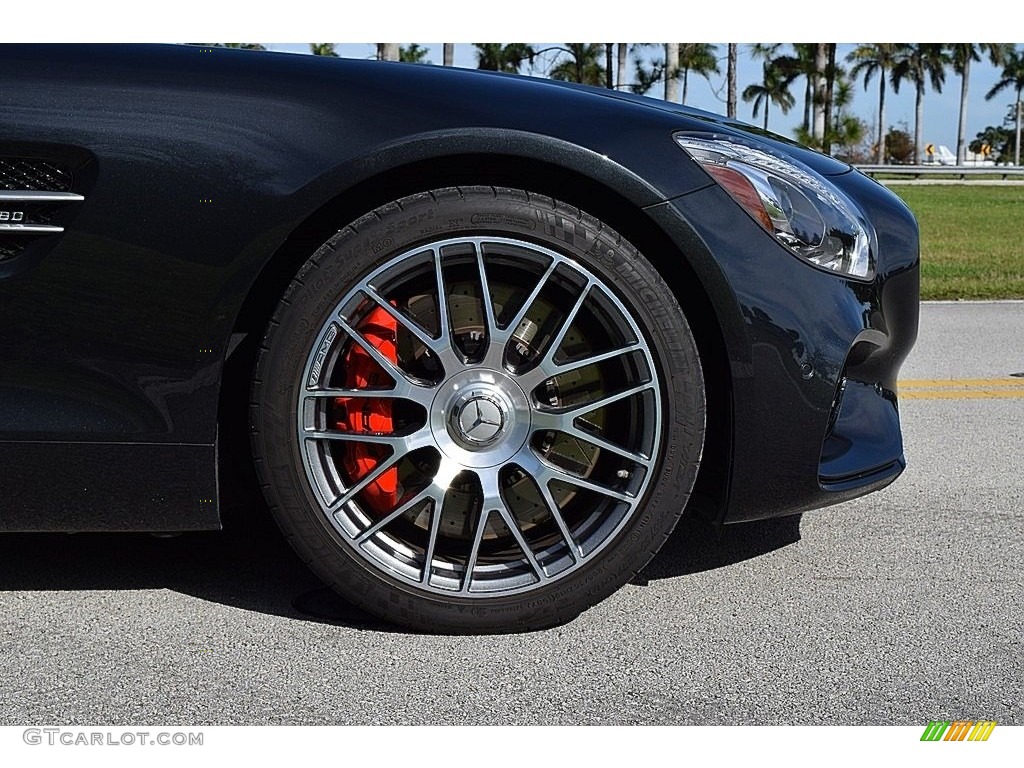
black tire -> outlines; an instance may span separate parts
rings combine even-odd
[[[619,589],[653,557],[676,525],[691,492],[701,456],[705,419],[704,385],[696,345],[681,308],[655,268],[624,238],[595,218],[552,198],[513,189],[463,186],[413,195],[376,209],[338,232],[307,261],[282,298],[263,340],[254,380],[250,424],[257,472],[271,510],[291,545],[314,572],[347,600],[374,615],[415,630],[446,633],[493,633],[541,629],[566,622]],[[431,406],[407,405],[410,434],[440,447],[417,448],[417,466],[409,459],[384,472],[349,501],[345,495],[387,461],[371,441],[400,432],[399,400],[333,396],[340,376],[348,382],[365,348],[370,311],[394,325],[420,352],[387,352],[396,365],[443,368],[429,384],[406,386]],[[394,477],[432,494],[427,465],[462,467],[453,456],[494,463],[514,448],[516,468],[538,454],[537,470],[493,466],[457,475],[436,502],[410,508],[359,546],[356,537],[410,498],[413,491],[385,489],[383,478]],[[453,355],[466,367],[441,362],[446,349],[419,343],[406,326],[368,298],[367,287],[382,294],[389,279],[407,298],[386,301],[401,308],[420,279],[428,288],[419,330],[443,340],[443,324],[427,325],[430,305],[446,318]],[[625,352],[526,389],[531,365],[573,367],[621,337]],[[504,291],[501,312],[511,314],[534,273],[547,264],[551,276],[535,301],[502,327],[497,291]],[[352,402],[385,406],[387,429],[372,433],[351,422]],[[584,415],[571,398],[587,376],[599,395],[615,402]],[[569,332],[548,350],[531,346],[544,332],[536,326],[571,317]],[[513,334],[501,347],[506,369],[474,363],[474,345],[493,350],[502,334]],[[444,265],[445,297],[431,295],[430,264]],[[573,315],[556,299],[571,292],[579,281],[579,310]],[[465,238],[483,238],[442,247],[414,256],[420,247]],[[454,375],[474,377],[483,369],[486,381],[448,384]],[[569,341],[582,346],[588,356],[567,359]],[[577,450],[586,470],[565,469]],[[484,331],[466,331],[474,310]],[[548,417],[572,432],[540,427]],[[480,489],[497,482],[497,502]],[[473,268],[478,268],[478,294],[471,291]],[[337,331],[342,315],[348,324],[359,331]],[[604,447],[580,437],[581,430],[604,442]],[[565,479],[578,476],[598,491]],[[480,448],[474,430],[490,443]],[[361,459],[370,469],[351,470]]]

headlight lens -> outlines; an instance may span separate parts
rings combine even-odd
[[[720,136],[677,134],[675,139],[763,228],[796,255],[817,266],[855,278],[870,279],[874,276],[868,225],[854,204],[839,190],[810,168],[732,139]]]

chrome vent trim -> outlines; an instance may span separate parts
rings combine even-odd
[[[55,203],[72,202],[81,202],[85,199],[82,195],[66,192],[61,192],[26,190],[0,190],[0,203],[9,202],[25,202],[32,203],[51,202]]]
[[[37,224],[12,224],[0,223],[0,234],[26,234],[30,235],[51,234],[55,234],[63,232],[64,228],[60,226]]]
[[[0,264],[5,265],[40,242],[54,242],[51,237],[65,232],[65,227],[50,222],[64,206],[84,202],[85,196],[69,191],[73,179],[70,173],[51,163],[15,160],[0,158]]]

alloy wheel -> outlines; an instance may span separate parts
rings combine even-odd
[[[480,236],[441,240],[408,250],[368,273],[337,302],[309,350],[296,405],[299,446],[307,479],[324,517],[369,566],[417,590],[467,598],[523,593],[551,584],[585,565],[616,538],[639,507],[659,458],[662,416],[662,384],[652,353],[631,311],[605,279],[573,259],[540,245],[512,238]]]

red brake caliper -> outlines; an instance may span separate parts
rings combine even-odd
[[[392,400],[387,398],[335,398],[335,428],[340,431],[359,433],[393,433]],[[352,343],[344,359],[345,387],[362,389],[390,384],[391,380],[378,363],[358,344]],[[369,313],[358,327],[362,336],[390,361],[397,363],[397,321],[385,310],[378,307]],[[346,443],[343,464],[352,482],[358,482],[390,455],[387,447],[368,443]],[[365,503],[375,512],[382,514],[394,508],[398,500],[398,469],[393,466],[367,485],[362,493]]]

